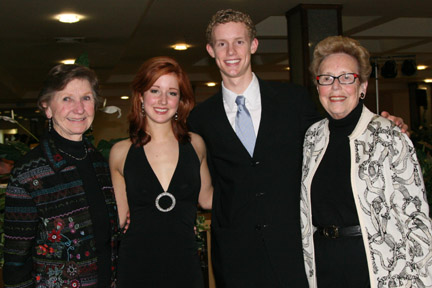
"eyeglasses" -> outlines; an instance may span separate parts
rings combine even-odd
[[[349,84],[353,84],[355,81],[359,76],[358,74],[354,73],[346,73],[338,76],[326,75],[317,75],[316,79],[319,85],[328,86],[328,85],[332,85],[334,83],[335,79],[338,79],[339,83],[345,85]]]

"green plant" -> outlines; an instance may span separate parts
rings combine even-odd
[[[432,143],[432,131],[424,127],[420,127],[420,128],[412,133],[411,138],[413,142],[416,149],[417,158],[422,170],[423,177],[429,206],[432,207]],[[432,216],[432,210],[430,209],[429,215]]]
[[[196,226],[195,224],[196,230],[196,240],[198,248],[198,250],[203,250],[203,249],[205,246],[205,239],[206,231],[209,230],[209,226],[205,223],[206,218],[202,215],[197,215],[196,222]]]
[[[114,144],[122,140],[127,139],[125,138],[115,138],[117,139],[112,139],[108,141],[103,139],[98,142],[97,149],[108,161],[109,158],[109,154],[111,149]]]
[[[16,120],[14,118],[14,113],[11,109],[12,117],[4,116],[0,116],[1,121],[2,120],[16,124],[23,130],[36,140],[38,142],[39,142],[38,138],[26,128],[22,125]]]
[[[118,138],[107,140],[103,140],[105,139],[100,140],[96,146],[95,143],[94,136],[91,134],[86,134],[86,136],[88,139],[104,157],[108,162],[110,151],[114,144],[122,140],[126,139],[128,138]]]
[[[0,184],[0,268],[3,267],[4,261],[3,255],[4,239],[4,232],[3,227],[4,223],[4,219],[5,199],[5,195],[6,185],[4,184]]]
[[[427,143],[423,143],[427,145],[418,144],[416,148],[416,152],[418,159],[420,165],[422,169],[423,177],[429,206],[432,207],[432,157],[430,148],[426,147],[431,145]],[[430,216],[432,216],[432,211],[430,211]]]
[[[30,148],[24,143],[17,141],[10,141],[6,144],[1,144],[0,142],[0,158],[16,161],[19,159],[29,151],[30,151]]]

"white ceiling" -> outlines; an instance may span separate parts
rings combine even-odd
[[[266,79],[287,80],[289,75],[285,68],[288,64],[285,12],[298,5],[300,1],[282,0],[132,0],[0,0],[0,110],[11,108],[29,113],[34,110],[37,95],[43,80],[50,68],[64,58],[75,58],[84,53],[88,54],[91,68],[95,69],[100,79],[103,95],[112,101],[129,92],[129,85],[140,64],[151,56],[166,55],[176,58],[188,73],[195,87],[202,87],[203,82],[220,80],[214,61],[205,52],[205,29],[211,16],[219,9],[232,8],[248,12],[256,22],[260,44],[257,54],[253,59],[254,69],[259,76]],[[327,0],[313,1],[303,0],[302,4],[342,4],[342,22],[344,34],[357,39],[375,55],[384,58],[394,56],[414,56],[418,64],[429,64],[429,69],[410,77],[398,77],[395,81],[419,81],[426,77],[432,78],[432,0],[407,1],[403,0],[388,1],[384,0]],[[78,24],[63,24],[56,21],[53,17],[62,12],[75,12],[86,17]],[[192,46],[189,50],[181,52],[171,50],[170,45],[185,40]],[[71,36],[75,43],[66,42]]]

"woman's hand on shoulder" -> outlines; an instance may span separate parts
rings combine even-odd
[[[386,111],[382,111],[381,114],[382,117],[386,118],[391,121],[395,123],[395,125],[399,127],[403,133],[407,134],[408,138],[410,136],[409,129],[408,125],[404,123],[404,122],[403,118],[392,115]]]

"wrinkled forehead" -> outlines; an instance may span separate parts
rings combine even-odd
[[[339,53],[334,53],[330,54],[323,58],[319,65],[318,69],[318,73],[323,74],[321,73],[340,72],[348,72],[359,73],[359,64],[356,58],[346,53],[341,52]]]

